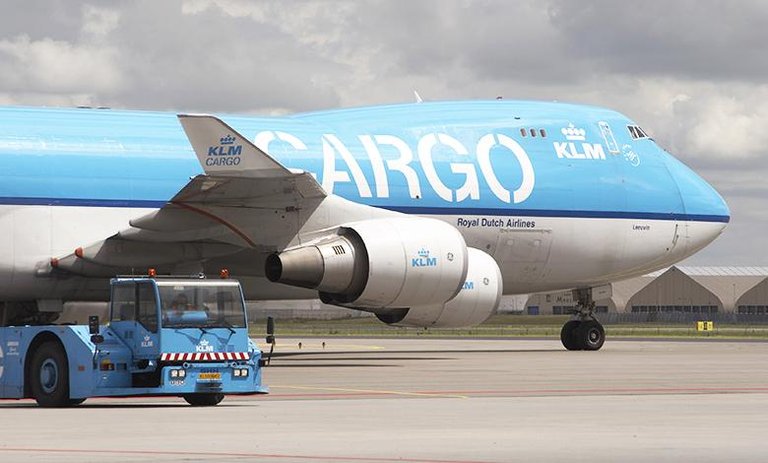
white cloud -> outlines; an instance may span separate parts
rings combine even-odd
[[[49,39],[31,40],[28,36],[22,35],[11,39],[0,40],[0,68],[14,70],[0,74],[0,87],[4,90],[14,90],[32,93],[88,93],[116,91],[122,84],[122,79],[116,66],[117,52],[113,47],[85,44],[77,44]]]
[[[91,5],[83,5],[83,19],[82,32],[86,35],[98,37],[106,35],[113,31],[117,26],[119,21],[120,15],[118,11],[106,8],[98,7]]]
[[[768,125],[768,109],[763,105],[755,102],[766,101],[767,91],[756,91],[747,98],[715,93],[681,103],[679,105],[691,105],[684,111],[693,118],[691,129],[685,133],[686,143],[692,150],[710,158],[731,159],[752,159],[765,156],[765,148],[768,144],[768,133],[765,129]]]

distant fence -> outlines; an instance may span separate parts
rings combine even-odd
[[[716,323],[752,325],[768,325],[768,314],[713,313],[703,314],[674,312],[668,313],[617,313],[601,313],[596,315],[602,324],[625,324],[648,323],[675,324],[689,324],[697,321],[704,320],[712,321]]]

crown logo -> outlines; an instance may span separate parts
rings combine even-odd
[[[561,133],[565,136],[567,140],[576,141],[584,141],[585,139],[586,131],[583,129],[576,128],[572,123],[567,126],[561,129]]]
[[[424,248],[421,248],[418,252],[419,257],[428,258],[430,254],[430,252]]]
[[[220,144],[223,145],[229,145],[233,144],[235,140],[234,136],[228,134],[224,137],[220,138]]]
[[[199,352],[212,352],[214,351],[212,344],[211,346],[208,340],[204,339],[200,341],[196,347],[196,351]]]

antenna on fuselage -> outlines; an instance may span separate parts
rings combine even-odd
[[[416,99],[416,103],[422,103],[423,101],[422,97],[420,95],[417,90],[414,90],[413,92]]]

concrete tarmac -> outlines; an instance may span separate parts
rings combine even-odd
[[[765,461],[768,457],[768,342],[608,341],[600,352],[567,352],[555,340],[335,339],[309,339],[279,339],[278,356],[263,375],[272,392],[268,396],[229,397],[216,408],[194,408],[175,398],[92,399],[73,409],[39,409],[30,401],[0,401],[0,462],[78,462],[191,461],[443,463],[537,461],[599,462],[604,461],[730,461]]]

